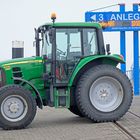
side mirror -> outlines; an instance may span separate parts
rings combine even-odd
[[[39,38],[38,37],[38,32],[36,28],[34,28],[35,32],[35,39]]]
[[[106,44],[106,51],[109,56],[111,54],[110,49],[110,44]]]
[[[49,40],[52,45],[54,39],[55,29],[53,28],[52,27],[49,31]]]

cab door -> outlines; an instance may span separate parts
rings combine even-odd
[[[74,69],[75,66],[78,62],[83,54],[82,53],[82,48],[81,41],[82,43],[81,37],[82,39],[81,33],[82,35],[82,30],[77,28],[56,28],[56,65],[55,69],[56,75],[55,82],[58,83],[68,83],[69,78],[71,74]]]

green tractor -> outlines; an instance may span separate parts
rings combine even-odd
[[[96,122],[101,122],[116,121],[127,112],[131,104],[133,96],[133,90],[130,82],[127,76],[116,67],[120,63],[125,63],[121,55],[114,54],[110,54],[110,48],[108,44],[105,50],[101,26],[97,23],[51,23],[45,24],[36,29],[35,30],[35,36],[36,56],[32,57],[15,59],[3,62],[0,63],[0,126],[4,129],[19,129],[24,128],[30,124],[35,117],[37,106],[42,109],[44,105],[57,108],[67,108],[73,113],[81,117],[85,117]]]

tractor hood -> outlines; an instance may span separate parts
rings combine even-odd
[[[6,69],[7,69],[13,66],[18,65],[28,64],[35,63],[42,63],[42,57],[26,57],[28,58],[23,58],[13,59],[5,61],[0,62],[0,67],[2,67]]]
[[[2,74],[3,72],[3,78],[5,81],[6,86],[8,84],[14,84],[13,76],[15,78],[19,78],[29,81],[33,79],[36,79],[41,77],[43,72],[42,57],[38,57],[39,56],[35,57],[21,58],[9,60],[1,62],[0,63],[0,70]]]

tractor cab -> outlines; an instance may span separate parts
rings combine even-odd
[[[54,23],[52,24],[46,24],[40,27],[39,28],[36,32],[36,54],[37,56],[42,55],[44,59],[45,65],[45,73],[52,78],[53,78],[53,83],[57,85],[61,85],[68,84],[68,82],[73,71],[75,67],[81,59],[94,55],[96,55],[105,54],[103,40],[100,28],[97,28],[95,23],[64,23],[66,24],[58,23]]]
[[[95,23],[55,23],[55,18],[54,16],[52,17],[53,23],[51,23],[45,24],[41,26],[36,30],[35,29],[36,49],[36,54],[37,56],[41,56],[43,57],[44,65],[44,85],[47,89],[49,97],[51,104],[55,104],[55,107],[61,106],[65,106],[67,107],[69,106],[70,94],[66,95],[71,91],[67,91],[71,89],[69,87],[68,89],[69,82],[75,69],[81,60],[87,57],[89,57],[97,55],[104,55],[105,53],[103,39],[101,26],[99,24]],[[52,99],[58,95],[60,98],[56,99]],[[65,96],[63,99],[63,95]],[[62,100],[60,100],[61,97]],[[56,94],[55,96],[53,95]]]

